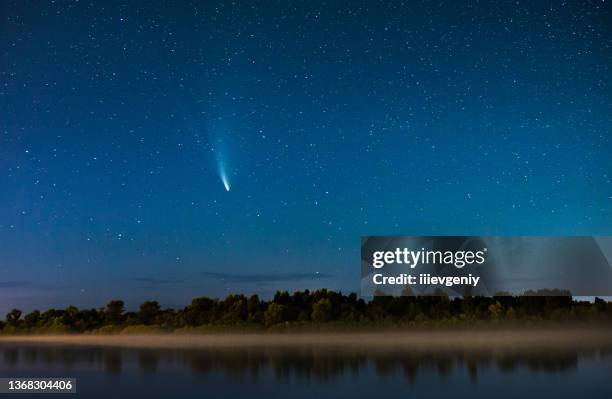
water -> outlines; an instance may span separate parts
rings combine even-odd
[[[355,397],[386,398],[527,398],[612,398],[612,353],[609,349],[582,351],[568,349],[516,351],[487,350],[475,352],[418,353],[308,347],[293,348],[209,349],[134,349],[2,343],[0,347],[0,377],[77,377],[77,395],[64,395],[68,397],[114,398],[129,397],[162,398],[307,398],[311,399]]]

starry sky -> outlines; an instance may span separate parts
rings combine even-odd
[[[123,298],[132,309],[144,299],[158,299],[163,306],[183,307],[194,295],[222,296],[231,292],[269,296],[277,289],[329,288],[350,291],[359,290],[359,248],[361,235],[429,234],[570,235],[612,235],[612,9],[608,1],[537,2],[437,1],[382,2],[378,1],[161,2],[1,1],[0,7],[0,310],[103,305],[111,298]]]

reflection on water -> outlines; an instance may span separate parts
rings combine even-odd
[[[314,348],[285,349],[279,348],[173,350],[169,349],[135,349],[38,345],[0,346],[4,370],[27,368],[31,366],[59,367],[69,370],[79,367],[99,369],[111,374],[120,374],[124,366],[135,367],[142,373],[157,373],[160,368],[177,368],[205,374],[218,371],[229,376],[243,377],[248,376],[256,378],[262,370],[269,369],[280,379],[294,376],[307,379],[328,380],[350,373],[357,374],[368,365],[372,365],[376,374],[382,377],[400,370],[410,383],[421,370],[444,375],[452,373],[455,367],[465,367],[471,380],[477,383],[479,370],[493,367],[502,372],[512,372],[523,367],[530,371],[553,372],[568,372],[577,368],[579,358],[595,357],[608,360],[612,354],[612,350],[608,349],[579,353],[568,350],[513,352],[480,352],[422,353],[360,352],[341,350]]]
[[[604,374],[612,370],[612,350],[608,348],[588,351],[573,351],[569,349],[514,351],[434,352],[374,351],[307,347],[293,348],[209,349],[186,350],[182,349],[135,349],[21,344],[17,345],[1,344],[0,349],[0,371],[2,376],[35,375],[80,375],[81,386],[92,375],[104,375],[120,379],[138,375],[141,381],[152,381],[161,376],[188,374],[197,377],[193,381],[204,382],[206,376],[225,381],[232,381],[239,393],[241,385],[235,381],[247,381],[255,385],[259,380],[272,381],[277,385],[284,382],[292,387],[302,380],[318,386],[351,377],[354,381],[366,380],[375,385],[381,382],[398,386],[418,386],[420,375],[428,381],[435,376],[442,381],[448,380],[445,386],[450,390],[457,382],[449,377],[459,377],[456,381],[473,385],[481,384],[483,372],[490,383],[490,376],[516,375],[523,381],[536,374],[554,384],[560,374],[568,376],[591,372],[581,369],[582,364],[599,366],[604,365]],[[609,387],[578,387],[583,393],[595,389],[605,397],[611,392]],[[330,396],[339,397],[345,391],[339,390]],[[95,392],[95,387],[85,387]]]

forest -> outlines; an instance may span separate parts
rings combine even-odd
[[[353,293],[346,295],[326,289],[312,291],[277,292],[271,300],[262,300],[256,295],[229,295],[224,299],[201,297],[194,298],[189,305],[181,309],[162,308],[158,302],[153,300],[143,302],[136,311],[126,311],[124,300],[110,300],[104,308],[80,309],[72,305],[64,309],[35,310],[25,315],[18,309],[12,309],[0,323],[0,334],[70,333],[107,333],[240,331],[277,331],[316,328],[330,329],[339,328],[374,328],[456,326],[471,326],[485,324],[506,324],[527,325],[539,323],[607,323],[612,322],[612,302],[599,298],[589,301],[575,299],[567,292],[555,290],[529,291],[519,297],[501,293],[492,297],[471,296],[467,293],[461,297],[435,296],[403,296],[399,297],[379,296],[366,300]]]

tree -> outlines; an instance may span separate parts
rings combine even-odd
[[[216,305],[216,301],[206,297],[199,297],[197,298],[193,298],[191,304],[183,310],[182,319],[185,324],[189,326],[197,326],[213,322]]]
[[[490,314],[491,319],[495,320],[499,320],[501,318],[503,310],[502,305],[497,301],[494,302],[496,303],[493,303],[488,306],[488,310]]]
[[[143,324],[148,325],[152,324],[155,318],[160,312],[160,304],[156,301],[144,301],[140,306],[138,314],[139,321]]]
[[[286,320],[284,320],[286,310],[286,306],[282,305],[272,302],[268,306],[264,314],[264,322],[266,326],[272,326],[272,325],[281,323]]]
[[[16,309],[12,309],[6,316],[5,321],[6,319],[6,324],[12,326],[17,326],[22,314],[21,310]]]
[[[123,300],[111,300],[105,308],[80,310],[73,306],[62,309],[50,309],[42,313],[36,310],[24,316],[20,310],[14,309],[6,315],[5,321],[0,321],[0,329],[8,333],[17,333],[28,329],[57,333],[94,331],[105,325],[126,327],[141,324],[158,326],[168,332],[187,326],[237,324],[247,322],[269,327],[282,323],[298,322],[303,323],[322,323],[338,321],[352,325],[356,323],[413,323],[417,324],[427,321],[444,321],[477,322],[483,320],[523,320],[527,321],[550,320],[591,320],[612,321],[612,303],[598,297],[592,302],[572,299],[570,292],[553,289],[530,291],[521,296],[515,296],[509,293],[497,293],[494,297],[472,296],[467,289],[464,297],[449,298],[442,291],[436,292],[437,296],[409,296],[403,297],[375,296],[368,302],[354,294],[344,295],[339,292],[321,289],[312,292],[305,290],[289,294],[285,291],[277,293],[272,300],[261,300],[258,296],[228,295],[224,300],[202,297],[193,299],[190,305],[179,311],[168,309],[161,310],[158,301],[147,301],[141,304],[138,312],[125,312]]]
[[[230,296],[224,301],[225,309],[222,319],[222,323],[232,324],[239,323],[245,321],[248,315],[248,310],[247,303],[246,299],[242,296],[234,296]]]
[[[311,316],[312,321],[318,323],[322,323],[330,321],[332,318],[332,306],[331,301],[327,298],[321,299],[314,304],[313,303],[313,308]]]
[[[72,328],[74,327],[77,321],[79,314],[79,309],[72,305],[70,305],[64,312],[62,319],[62,324],[63,324]]]
[[[24,323],[26,327],[31,329],[32,328],[36,327],[37,323],[41,320],[41,316],[40,311],[36,310],[35,310],[25,316],[24,319]]]
[[[104,313],[104,320],[106,324],[117,325],[121,324],[123,318],[123,314],[125,310],[124,307],[124,301],[120,300],[112,300],[107,303]]]

